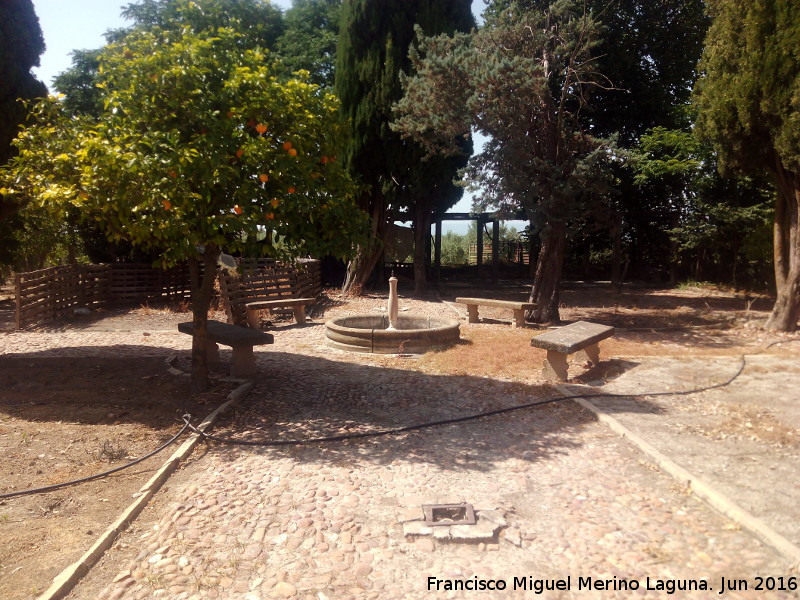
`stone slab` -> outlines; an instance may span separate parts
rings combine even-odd
[[[552,330],[531,339],[531,346],[566,354],[571,354],[586,347],[612,336],[615,331],[614,327],[585,321],[578,321],[569,325]]]

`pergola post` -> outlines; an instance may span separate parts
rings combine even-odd
[[[433,275],[434,281],[438,284],[440,280],[441,264],[441,251],[442,221],[440,218],[435,221],[434,246],[434,271]]]
[[[500,224],[499,220],[495,218],[492,222],[492,283],[497,283],[498,279],[499,267],[500,231]]]
[[[477,216],[477,232],[476,259],[478,276],[480,277],[482,272],[483,258],[483,248],[484,244],[483,239],[483,230],[485,222],[485,215],[482,214]]]

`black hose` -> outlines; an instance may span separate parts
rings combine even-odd
[[[194,432],[207,439],[221,443],[233,445],[254,446],[294,446],[338,442],[356,439],[394,435],[434,427],[476,420],[496,415],[539,406],[564,400],[581,399],[601,397],[613,397],[622,398],[636,396],[667,396],[688,395],[727,386],[740,376],[745,367],[746,359],[742,355],[742,362],[736,373],[724,382],[685,391],[668,392],[617,394],[608,393],[598,394],[583,394],[558,397],[484,412],[466,416],[417,424],[393,429],[296,440],[268,440],[264,441],[242,440],[217,436],[200,431],[186,421],[187,426]]]
[[[198,429],[190,423],[191,415],[183,415],[184,425],[178,433],[156,450],[131,462],[104,472],[79,479],[43,487],[2,494],[0,499],[10,498],[25,495],[47,492],[101,478],[136,465],[166,449],[185,433],[188,429],[206,439],[230,445],[259,446],[294,446],[335,442],[383,436],[396,435],[412,431],[476,420],[492,416],[566,400],[605,397],[623,398],[637,396],[671,396],[688,395],[728,386],[740,376],[746,365],[746,356],[742,354],[740,366],[735,374],[723,382],[695,389],[673,392],[655,392],[651,393],[641,392],[626,394],[583,394],[558,397],[494,410],[461,417],[430,422],[386,430],[295,440],[274,440],[258,441],[240,440],[215,436]],[[775,341],[763,348],[762,352],[778,344],[798,342],[800,339]]]
[[[87,482],[110,475],[117,472],[134,466],[161,452],[172,444],[190,428],[188,421],[191,415],[183,415],[184,425],[179,432],[157,449],[129,463],[114,468],[107,471],[71,481],[55,484],[48,486],[0,494],[0,499],[10,498],[25,495],[47,492],[65,487]]]

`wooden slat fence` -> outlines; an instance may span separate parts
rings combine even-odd
[[[506,263],[529,264],[530,260],[528,244],[525,242],[501,241],[498,256],[500,262]],[[477,265],[477,254],[478,244],[470,242],[468,256],[468,264],[473,265]],[[490,264],[492,261],[492,243],[484,243],[482,258],[483,264]]]
[[[94,308],[122,303],[146,302],[187,297],[190,293],[188,267],[179,267],[166,271],[154,268],[150,264],[116,263],[95,265],[70,265],[58,266],[27,273],[17,273],[15,279],[16,305],[16,327],[20,330],[71,315],[77,307]]]
[[[64,265],[16,275],[16,325],[19,330],[68,316],[78,307],[95,308],[128,303],[139,303],[189,298],[191,291],[188,266],[182,266],[167,270],[155,268],[148,264],[127,263],[92,265]],[[303,259],[292,265],[281,264],[269,259],[243,260],[245,274],[233,277],[220,275],[220,284],[223,300],[230,322],[245,323],[243,304],[253,298],[316,297],[321,294],[321,264],[319,260]]]
[[[189,296],[191,292],[189,270],[186,265],[167,270],[156,268],[146,264],[116,263],[111,265],[110,289],[109,290],[110,298],[113,303],[122,303],[149,302],[161,300],[181,299]]]

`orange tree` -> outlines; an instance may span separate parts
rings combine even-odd
[[[263,49],[241,49],[241,38],[232,28],[219,28],[211,34],[194,33],[188,28],[176,30],[156,29],[136,32],[105,48],[101,56],[99,81],[104,109],[98,118],[68,116],[55,98],[42,103],[36,108],[37,122],[23,132],[18,141],[20,155],[4,175],[0,193],[29,195],[43,206],[76,206],[104,227],[112,239],[128,239],[144,249],[155,250],[163,267],[188,260],[192,277],[192,303],[195,331],[192,350],[192,388],[201,391],[209,386],[206,361],[207,322],[217,261],[222,247],[233,252],[258,236],[281,242],[264,246],[266,252],[282,257],[331,254],[345,257],[358,236],[363,219],[355,208],[353,183],[335,160],[339,137],[336,99],[308,82],[303,72],[282,78],[280,68]]]

